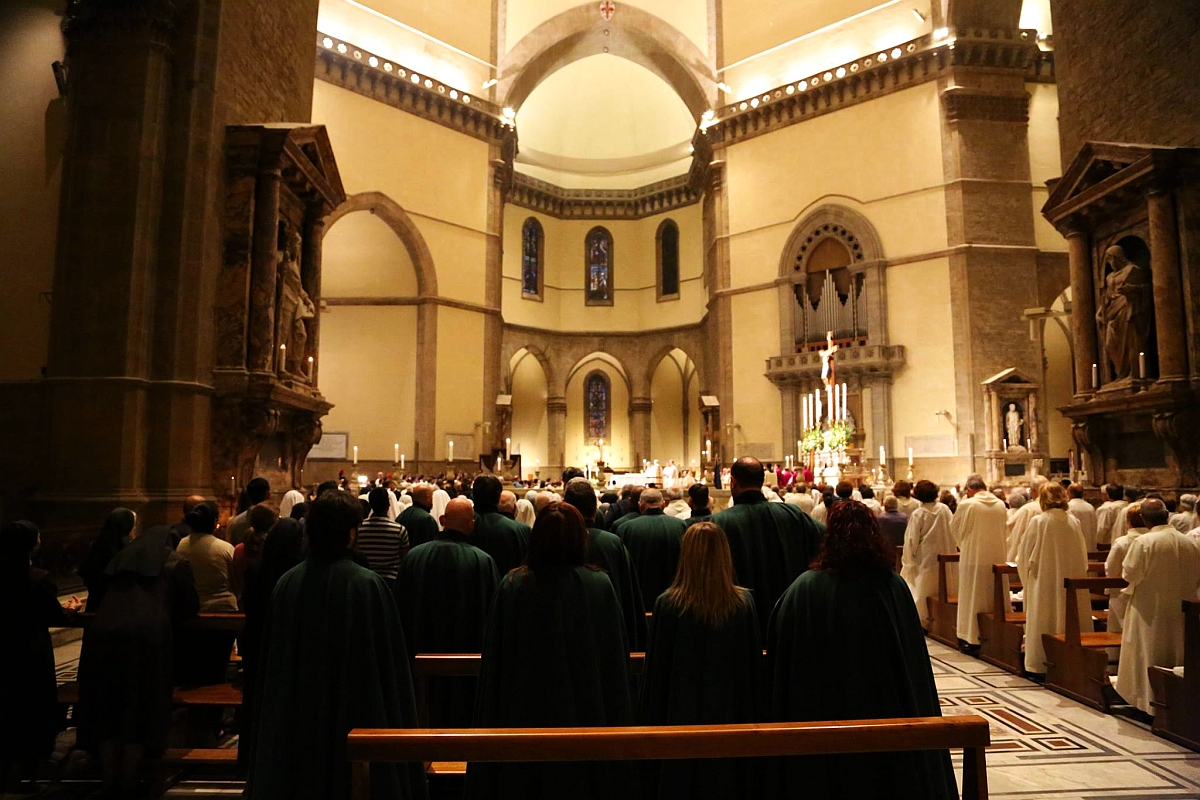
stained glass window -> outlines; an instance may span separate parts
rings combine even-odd
[[[679,231],[676,223],[668,219],[661,224],[658,230],[657,241],[658,283],[658,300],[674,299],[679,297]]]
[[[584,384],[584,423],[586,439],[593,445],[600,439],[610,439],[610,397],[611,383],[603,371],[593,371],[586,377]]]
[[[589,232],[585,241],[585,301],[587,305],[613,305],[613,239],[609,231],[602,227],[596,227]]]
[[[543,230],[540,224],[536,219],[531,217],[525,221],[522,233],[522,296],[540,299],[542,295],[542,272]]]

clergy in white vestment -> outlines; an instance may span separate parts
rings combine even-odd
[[[1113,542],[1106,559],[1105,570],[1106,577],[1123,577],[1124,561],[1130,547],[1136,539],[1148,531],[1141,513],[1141,502],[1130,503],[1124,510],[1130,526],[1128,532],[1118,538]],[[1124,616],[1128,606],[1129,597],[1120,589],[1106,589],[1110,598],[1107,631],[1113,633],[1119,633],[1123,631]]]
[[[1023,587],[1026,618],[1025,637],[1025,668],[1027,672],[1041,674],[1047,672],[1042,634],[1065,633],[1067,613],[1077,613],[1081,632],[1093,632],[1090,595],[1086,589],[1076,592],[1074,608],[1068,609],[1063,584],[1065,577],[1087,577],[1087,551],[1078,522],[1066,512],[1068,500],[1066,491],[1060,484],[1044,483],[1039,493],[1039,504],[1044,510],[1031,521],[1021,540],[1016,562]]]
[[[1121,592],[1130,598],[1124,621],[1116,690],[1128,703],[1151,715],[1155,713],[1147,669],[1154,666],[1173,668],[1184,663],[1184,620],[1181,608],[1181,601],[1195,599],[1200,580],[1200,542],[1183,534],[1170,525],[1165,504],[1156,497],[1142,502],[1141,514],[1149,530],[1132,542],[1124,560],[1122,577],[1130,584]]]
[[[921,501],[912,496],[912,485],[907,481],[902,480],[896,482],[892,488],[892,493],[897,499],[897,510],[910,516],[920,507]]]
[[[1071,484],[1068,488],[1069,501],[1067,512],[1078,521],[1089,553],[1095,552],[1097,543],[1097,522],[1095,509],[1087,500],[1083,499],[1084,487],[1079,484]]]
[[[1126,534],[1132,526],[1128,518],[1130,506],[1134,505],[1144,498],[1146,492],[1139,487],[1126,486],[1125,489],[1125,498],[1128,503],[1126,507],[1117,512],[1111,535],[1113,543],[1121,536]]]
[[[978,614],[993,611],[994,564],[1005,562],[1006,552],[1007,511],[1004,503],[988,491],[981,475],[968,476],[966,483],[966,496],[959,504],[957,512],[953,515],[951,530],[960,552],[957,627],[957,636],[971,645],[980,645]]]
[[[860,495],[862,504],[868,507],[876,517],[883,513],[883,509],[879,501],[875,499],[875,495],[872,488],[864,485],[861,489],[857,490]]]
[[[668,502],[664,509],[664,514],[671,517],[686,520],[691,516],[691,507],[683,497],[683,493],[678,487],[672,487],[666,490],[664,494]]]
[[[924,479],[913,488],[913,494],[919,505],[909,516],[904,540],[901,575],[908,585],[917,608],[923,627],[928,629],[930,624],[929,598],[938,596],[938,554],[950,555],[957,552],[951,528],[953,515],[947,506],[938,501],[938,486]],[[947,592],[952,596],[957,593],[957,576],[953,565],[947,565]]]
[[[1014,563],[1022,540],[1031,522],[1044,511],[1040,503],[1040,490],[1050,482],[1043,476],[1034,476],[1030,490],[1030,499],[1008,518],[1007,560]],[[1067,503],[1064,499],[1064,508]]]
[[[662,468],[662,472],[663,488],[668,489],[675,488],[678,478],[678,468],[673,460],[670,460],[667,466]]]
[[[785,503],[797,506],[807,514],[811,515],[815,507],[815,504],[810,494],[802,488],[787,493],[784,497]]]
[[[1178,511],[1171,516],[1169,524],[1176,530],[1185,534],[1195,529],[1200,523],[1200,518],[1196,515],[1197,496],[1190,494],[1181,494],[1178,500]]]
[[[1124,498],[1124,487],[1117,484],[1107,484],[1101,488],[1101,493],[1105,500],[1097,509],[1097,544],[1110,544],[1124,532],[1114,532],[1118,518],[1129,504]]]

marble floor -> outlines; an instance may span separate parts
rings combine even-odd
[[[1153,735],[1146,725],[1118,716],[1104,714],[930,640],[929,648],[944,715],[977,714],[990,720],[993,743],[988,752],[987,772],[991,797],[1066,800],[1200,798],[1200,756]],[[193,780],[179,783],[166,795],[170,798],[224,798],[241,795],[242,783]],[[60,681],[75,679],[79,648],[76,642],[55,649]],[[954,755],[955,768],[961,770],[961,752]],[[77,796],[68,790],[63,796]]]

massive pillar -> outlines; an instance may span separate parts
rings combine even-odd
[[[652,460],[651,425],[652,400],[648,397],[632,397],[630,401],[630,445],[631,457],[635,468],[641,464],[642,460]]]
[[[565,457],[565,440],[567,409],[567,399],[562,396],[553,396],[548,398],[546,402],[547,410],[548,430],[547,465],[543,465],[547,470],[547,475],[554,476],[563,469]],[[522,465],[527,473],[531,465]]]
[[[1188,375],[1186,333],[1179,253],[1179,234],[1173,197],[1169,190],[1155,185],[1147,195],[1152,280],[1158,350],[1159,380],[1184,381]]]
[[[1089,248],[1089,238],[1086,232],[1078,229],[1071,229],[1067,233],[1072,294],[1072,336],[1075,352],[1075,395],[1090,394],[1093,390],[1092,365],[1097,364],[1096,369],[1101,372],[1097,355],[1097,337],[1095,319],[1095,290]]]

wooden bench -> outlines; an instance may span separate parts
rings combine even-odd
[[[951,597],[948,593],[947,564],[957,564],[960,560],[960,554],[938,554],[938,596],[926,598],[931,619],[928,636],[954,649],[958,649],[957,625],[958,597]]]
[[[351,765],[351,797],[355,800],[370,799],[370,764],[375,763],[418,763],[606,761],[729,758],[956,749],[964,749],[962,800],[986,800],[988,793],[985,753],[990,741],[989,723],[978,715],[924,718],[699,726],[497,729],[356,729],[348,735],[348,754]]]
[[[1026,617],[1024,612],[1005,611],[1009,606],[1009,588],[1005,579],[1018,574],[1017,566],[1011,563],[993,564],[993,611],[978,613],[981,645],[978,657],[986,662],[1016,675],[1021,675],[1025,666],[1022,647]]]
[[[242,613],[202,613],[183,622],[180,627],[190,630],[221,631],[240,634],[244,627],[246,616]],[[79,612],[72,614],[68,614],[66,623],[60,627],[86,628],[95,617],[96,612]]]
[[[242,702],[242,689],[229,684],[218,684],[209,686],[189,687],[176,687],[173,691],[172,698],[174,705],[182,707],[227,707],[240,706]],[[66,682],[58,686],[58,703],[63,704],[75,704],[79,702],[79,687],[77,682]]]
[[[1077,613],[1066,613],[1066,631],[1062,634],[1042,634],[1047,666],[1045,687],[1106,713],[1116,696],[1108,676],[1108,648],[1118,648],[1121,644],[1120,633],[1096,632],[1082,633]],[[1063,583],[1069,610],[1079,590],[1095,591],[1108,588],[1124,588],[1127,584],[1122,578],[1066,578]]]
[[[1151,666],[1148,671],[1153,697],[1152,706],[1156,709],[1151,731],[1162,737],[1200,753],[1200,602],[1183,600],[1182,607],[1184,618],[1184,668],[1182,677],[1169,667]]]

